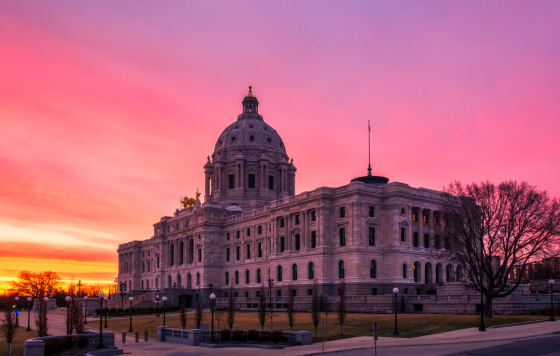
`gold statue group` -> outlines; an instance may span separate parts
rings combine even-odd
[[[181,204],[185,207],[191,206],[194,205],[197,201],[200,205],[200,197],[201,193],[198,192],[198,188],[195,194],[196,194],[196,198],[192,198],[184,197],[181,202]]]

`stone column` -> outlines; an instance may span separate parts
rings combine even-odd
[[[208,172],[205,172],[205,195],[209,195],[209,176]]]
[[[428,216],[429,236],[429,244],[432,249],[435,245],[434,231],[433,224],[434,213],[433,209],[430,209],[429,212]]]
[[[307,223],[306,218],[307,220],[307,214],[305,210],[301,211],[300,212],[300,220],[302,227],[301,225],[300,242],[300,249],[306,249],[308,248],[307,235],[308,237],[307,230]]]
[[[293,239],[292,229],[291,216],[290,214],[286,214],[288,215],[284,215],[285,221],[285,242],[287,246],[286,250],[291,252],[293,249],[292,239]]]
[[[407,231],[407,246],[411,247],[412,246],[413,234],[413,228],[412,213],[413,207],[411,206],[409,207],[407,207],[407,220],[409,224]]]
[[[240,165],[240,173],[239,188],[244,188],[244,165],[242,162]]]

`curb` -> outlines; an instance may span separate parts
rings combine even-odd
[[[512,324],[507,324],[489,327],[490,328],[494,329],[508,327],[512,326],[516,326],[530,324],[538,323],[543,322],[548,322],[551,320],[545,319],[541,320],[539,320],[524,322]]]

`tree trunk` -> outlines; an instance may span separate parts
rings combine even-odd
[[[493,318],[492,307],[493,299],[492,294],[488,293],[485,295],[484,308],[484,317],[487,318]]]

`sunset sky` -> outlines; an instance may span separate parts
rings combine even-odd
[[[14,278],[21,269],[36,271],[51,270],[86,281],[112,281],[116,276],[116,249],[120,243],[152,237],[153,224],[179,207],[179,198],[204,189],[203,167],[223,129],[237,119],[248,85],[252,85],[265,121],[278,131],[297,167],[296,193],[324,186],[341,186],[367,171],[367,120],[371,120],[372,172],[415,187],[441,189],[452,181],[523,180],[560,197],[560,1],[160,1],[0,1],[0,283]]]

